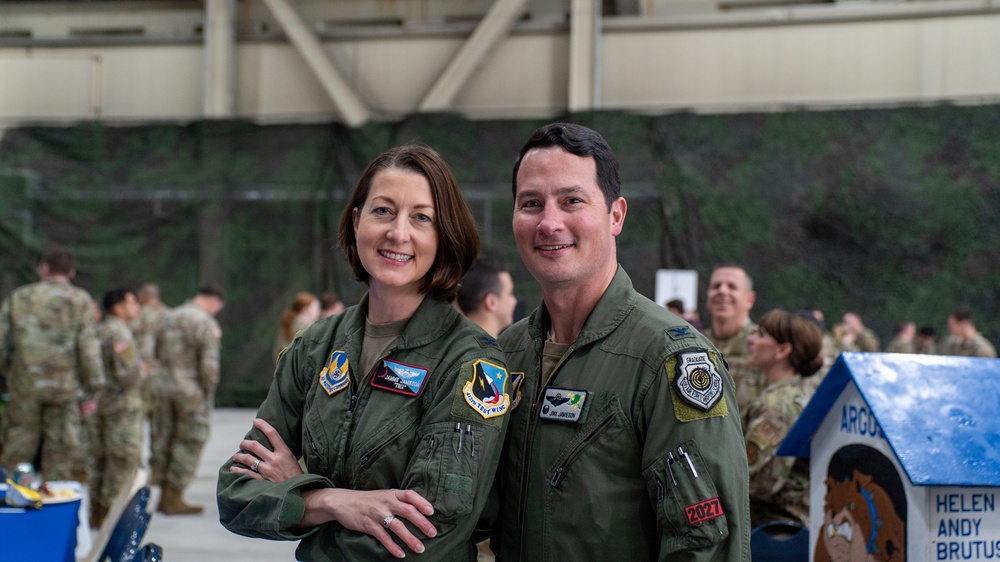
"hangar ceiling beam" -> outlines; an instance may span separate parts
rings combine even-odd
[[[205,0],[205,23],[203,65],[204,78],[203,87],[203,111],[205,117],[223,119],[233,117],[234,108],[235,54],[235,0]]]
[[[425,112],[444,111],[450,109],[456,96],[472,74],[501,40],[508,35],[522,14],[527,0],[496,0],[470,36],[456,54],[419,104],[419,111]]]
[[[361,126],[370,119],[369,111],[341,75],[327,55],[316,36],[310,31],[301,18],[287,0],[263,0],[292,43],[302,56],[347,124],[353,127]]]
[[[585,111],[595,109],[597,100],[595,95],[597,78],[596,47],[599,36],[599,10],[600,0],[571,0],[571,9],[569,62],[568,109],[572,112]]]

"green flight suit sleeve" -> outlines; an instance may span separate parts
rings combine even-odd
[[[303,517],[306,508],[300,492],[310,489],[334,486],[331,481],[320,475],[304,474],[280,483],[257,480],[241,474],[229,472],[233,462],[230,457],[220,469],[217,487],[217,501],[222,525],[232,532],[245,536],[281,540],[298,540],[317,531],[319,527],[298,533],[292,529]],[[275,428],[297,459],[302,457],[302,415],[308,382],[304,377],[299,378],[294,375],[299,372],[312,372],[312,365],[294,349],[282,356],[277,366],[275,376],[267,396],[257,412],[257,417],[264,419]],[[253,427],[246,438],[255,440],[274,450],[265,436]]]
[[[749,535],[750,531],[747,460],[736,401],[735,385],[719,355],[714,351],[696,350],[709,355],[712,367],[701,373],[709,382],[721,379],[721,398],[706,411],[710,401],[697,407],[684,400],[674,384],[679,372],[677,366],[680,353],[669,356],[652,381],[640,405],[643,418],[640,422],[645,434],[642,464],[650,500],[654,508],[660,533],[659,561],[735,562],[749,560]]]

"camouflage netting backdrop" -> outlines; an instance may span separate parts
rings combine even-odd
[[[773,307],[825,309],[829,324],[846,310],[858,310],[887,344],[893,323],[906,318],[945,331],[945,317],[956,304],[973,305],[981,331],[996,343],[1000,340],[1000,267],[1000,106],[941,107],[761,114],[640,116],[621,113],[578,114],[565,118],[594,127],[606,136],[621,160],[628,213],[619,256],[640,292],[652,297],[656,269],[696,269],[703,293],[712,263],[744,263],[755,279],[758,296],[754,317]],[[338,125],[258,125],[240,121],[122,127],[88,123],[70,127],[32,127],[8,130],[0,141],[0,296],[35,278],[38,251],[51,243],[66,245],[78,255],[77,283],[98,299],[110,287],[158,282],[167,305],[178,305],[206,282],[222,283],[229,295],[220,319],[224,330],[222,374],[218,405],[257,405],[272,378],[272,349],[281,310],[298,290],[334,290],[351,304],[362,294],[335,243],[342,201],[365,164],[384,148],[418,139],[437,149],[453,167],[480,226],[485,247],[502,255],[512,269],[518,297],[529,311],[540,301],[539,291],[519,261],[511,233],[510,168],[519,146],[542,121],[471,121],[452,115],[426,115],[352,130]]]

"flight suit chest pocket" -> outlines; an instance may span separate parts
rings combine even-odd
[[[665,452],[643,473],[651,501],[655,508],[665,553],[701,548],[720,542],[728,536],[727,518],[713,480],[701,456],[696,443],[692,440],[678,445]]]

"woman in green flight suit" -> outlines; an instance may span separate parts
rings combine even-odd
[[[499,459],[510,402],[508,374],[497,342],[451,306],[459,282],[478,254],[480,237],[449,166],[430,147],[406,145],[386,151],[367,166],[351,195],[340,222],[339,241],[357,278],[369,287],[359,304],[320,321],[294,339],[279,356],[274,381],[239,452],[220,469],[217,491],[221,522],[232,532],[254,537],[301,541],[295,553],[300,560],[374,560],[400,558],[407,553],[422,553],[421,560],[474,560],[477,552],[470,536],[485,502]]]

